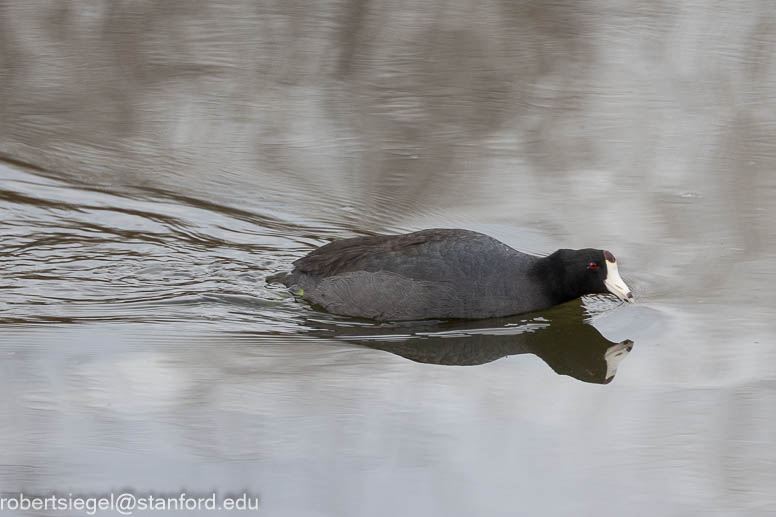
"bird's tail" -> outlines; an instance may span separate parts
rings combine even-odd
[[[291,278],[291,274],[287,272],[280,272],[266,277],[265,280],[266,283],[281,283],[285,285],[288,285]]]

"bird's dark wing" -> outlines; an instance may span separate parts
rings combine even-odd
[[[309,275],[326,277],[359,270],[393,270],[397,259],[401,258],[404,263],[412,262],[412,257],[420,257],[428,252],[439,251],[462,240],[487,237],[478,233],[464,230],[432,229],[401,235],[382,235],[359,237],[335,241],[319,248],[294,262],[295,271]]]

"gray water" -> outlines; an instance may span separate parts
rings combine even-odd
[[[776,228],[776,7],[770,2],[476,2],[365,2],[89,2],[0,2],[0,492],[101,494],[122,489],[143,493],[249,492],[261,496],[261,514],[286,516],[501,515],[774,515],[776,477]],[[586,298],[544,312],[479,322],[373,323],[320,313],[264,279],[316,247],[337,238],[429,228],[460,227],[485,232],[520,250],[543,255],[563,246],[611,249],[638,303],[626,306],[607,296]]]

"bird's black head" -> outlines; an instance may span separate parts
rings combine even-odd
[[[621,278],[619,274],[616,259],[609,251],[588,248],[579,250],[561,249],[543,259],[546,267],[550,289],[558,304],[587,294],[602,293],[612,293],[622,300],[629,302],[634,302],[631,291]]]

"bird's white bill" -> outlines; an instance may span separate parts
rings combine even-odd
[[[609,292],[615,295],[622,300],[630,303],[634,302],[634,299],[630,289],[621,278],[619,274],[616,262],[611,262],[607,260],[606,262],[607,266],[607,276],[604,282]]]

